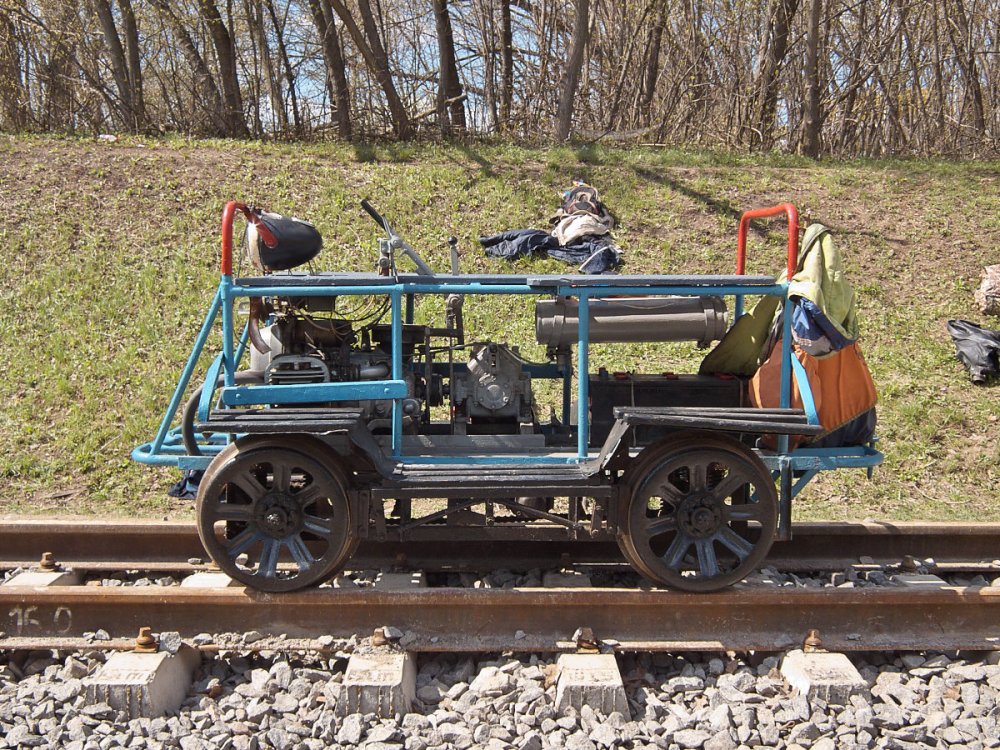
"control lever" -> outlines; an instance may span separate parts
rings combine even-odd
[[[400,250],[416,265],[418,274],[425,276],[435,276],[433,270],[427,265],[416,251],[394,231],[387,219],[380,214],[370,203],[367,199],[362,199],[361,206],[383,229],[386,233],[387,237],[379,242],[380,253],[379,270],[380,275],[388,275],[396,273],[394,258],[394,250]]]
[[[451,269],[452,275],[459,275],[459,259],[457,245],[458,241],[455,236],[450,236],[447,241],[450,247]]]
[[[459,346],[463,346],[465,342],[464,331],[464,323],[462,311],[464,303],[464,294],[449,294],[446,299],[446,322],[449,328],[457,331],[457,342]],[[456,277],[459,273],[458,239],[454,236],[450,236],[447,241],[450,249],[451,267],[451,274]]]
[[[384,217],[377,212],[367,199],[361,199],[361,206],[373,219],[381,227],[385,230],[388,235],[392,233],[387,221]]]

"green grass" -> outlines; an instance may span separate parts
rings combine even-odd
[[[973,388],[956,359],[943,323],[952,316],[981,320],[971,299],[983,265],[996,261],[1000,237],[1000,163],[905,161],[809,161],[786,155],[747,156],[717,152],[565,146],[534,150],[497,142],[456,145],[368,144],[264,144],[211,141],[123,139],[114,144],[48,137],[0,137],[0,254],[4,283],[0,292],[0,333],[6,364],[0,390],[0,513],[88,513],[174,517],[189,514],[189,504],[165,498],[177,472],[133,465],[127,457],[133,446],[152,437],[217,282],[218,224],[221,206],[234,197],[315,220],[326,240],[318,266],[325,270],[368,270],[375,263],[377,229],[357,205],[361,197],[370,197],[434,267],[448,267],[447,235],[458,236],[465,271],[564,272],[566,267],[548,260],[507,264],[484,257],[475,238],[502,229],[544,225],[562,190],[576,176],[593,182],[623,223],[615,235],[626,252],[625,272],[729,272],[733,265],[736,226],[741,210],[791,200],[805,216],[833,227],[861,301],[863,347],[880,391],[879,430],[887,462],[868,483],[861,472],[838,472],[816,481],[798,501],[798,518],[1000,519],[1000,404],[996,387]],[[541,359],[527,305],[511,297],[468,300],[465,318],[474,338],[492,337],[521,345],[526,356]],[[614,369],[695,371],[702,354],[692,345],[651,346],[595,346],[591,362]],[[783,228],[751,236],[751,270],[774,273],[783,266]],[[419,314],[429,320],[440,310],[439,301],[429,301]]]

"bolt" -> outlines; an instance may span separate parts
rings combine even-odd
[[[581,627],[576,630],[573,636],[578,651],[585,653],[597,653],[600,649],[600,643],[594,634],[593,630],[589,627]]]
[[[902,569],[912,572],[917,570],[919,567],[919,562],[911,555],[904,555],[902,559],[901,565]]]
[[[39,563],[39,569],[46,571],[53,571],[57,569],[58,565],[52,552],[47,551],[43,553]]]
[[[152,634],[151,627],[140,627],[138,636],[135,640],[134,651],[140,653],[156,653],[158,645],[157,639]]]
[[[803,651],[808,653],[822,651],[822,641],[821,641],[818,629],[809,629],[803,644]]]
[[[372,638],[372,646],[382,646],[386,645],[388,641],[387,640],[383,628],[379,627],[374,630]]]

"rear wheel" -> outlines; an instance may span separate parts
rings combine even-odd
[[[315,452],[304,442],[257,439],[231,444],[212,462],[200,484],[197,505],[199,535],[208,553],[224,572],[245,585],[267,592],[291,591],[319,583],[334,574],[349,557],[357,543],[351,523],[350,505],[344,479],[338,470],[327,461],[325,451]]]
[[[695,432],[673,438],[655,447],[647,460],[639,456],[630,486],[630,496],[619,525],[619,544],[624,555],[637,570],[655,582],[688,591],[709,591],[724,588],[744,578],[761,563],[773,543],[777,520],[777,493],[771,474],[752,451],[730,437]]]

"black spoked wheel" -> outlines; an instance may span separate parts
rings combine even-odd
[[[656,460],[639,463],[641,468],[631,485],[632,493],[620,525],[619,543],[623,553],[635,568],[652,580],[685,591],[712,591],[734,584],[754,570],[765,557],[773,542],[777,520],[777,494],[772,476],[757,456],[736,440],[722,436],[700,434],[683,436],[657,447]]]
[[[323,581],[336,572],[353,551],[355,539],[350,520],[350,508],[344,481],[337,471],[314,457],[305,447],[290,442],[289,447],[266,441],[231,444],[214,459],[200,485],[197,503],[199,535],[207,551],[223,571],[241,583],[262,591],[285,592],[300,589]]]

